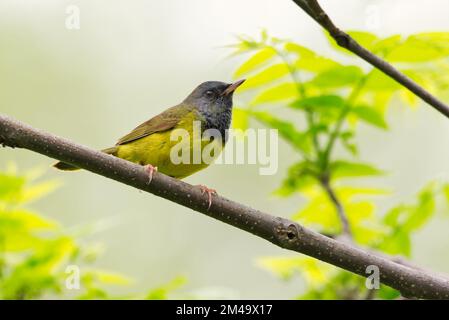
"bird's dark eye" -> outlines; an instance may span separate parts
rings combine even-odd
[[[214,96],[214,92],[210,90],[206,91],[205,95],[209,98],[212,98]]]

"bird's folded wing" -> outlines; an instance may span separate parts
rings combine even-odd
[[[182,104],[170,108],[158,115],[143,123],[131,131],[130,133],[119,139],[116,145],[123,145],[147,136],[157,132],[160,132],[168,130],[176,126],[178,122],[192,110],[189,106]]]

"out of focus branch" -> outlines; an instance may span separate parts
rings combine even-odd
[[[349,35],[338,28],[329,17],[326,12],[322,9],[317,0],[293,0],[300,8],[304,10],[307,14],[324,28],[334,38],[338,45],[352,52],[378,69],[405,87],[444,115],[449,118],[449,106],[444,103],[411,79],[402,73],[389,63],[374,54],[362,46]]]
[[[352,234],[349,221],[346,214],[343,206],[330,184],[329,177],[327,176],[321,179],[320,183],[336,210],[340,221],[342,226],[342,234],[349,239],[352,240]]]
[[[159,173],[155,173],[152,182],[148,185],[148,174],[144,168],[135,164],[88,148],[39,130],[5,116],[0,116],[0,145],[27,149],[67,163],[167,199],[265,239],[282,248],[302,253],[359,275],[366,276],[366,268],[371,265],[377,266],[380,271],[380,281],[385,284],[400,291],[405,297],[412,297],[434,299],[449,299],[449,281],[439,276],[400,264],[352,245],[334,240],[310,230],[290,220],[268,214],[219,196],[215,196],[209,209],[207,197],[202,194],[199,188]]]

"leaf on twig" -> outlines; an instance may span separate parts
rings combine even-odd
[[[256,88],[261,86],[266,85],[287,75],[289,72],[289,70],[285,63],[279,63],[270,66],[253,76],[248,78],[239,88],[239,91],[242,92],[247,90]]]
[[[319,87],[336,88],[348,86],[353,85],[359,81],[363,76],[363,71],[359,67],[355,66],[343,66],[330,69],[318,74],[315,78],[310,81],[310,84]]]
[[[234,78],[238,78],[255,70],[266,63],[267,62],[276,54],[273,48],[269,47],[267,47],[262,49],[257,52],[247,60],[236,70],[234,74]]]
[[[296,83],[290,82],[286,82],[269,88],[260,92],[250,103],[251,107],[259,104],[270,103],[294,99],[298,97],[298,88]]]
[[[383,129],[388,129],[388,126],[382,114],[375,109],[371,107],[360,105],[355,107],[351,108],[351,113],[355,115],[361,120],[369,124],[377,127]]]
[[[330,164],[331,177],[335,179],[342,178],[354,178],[372,176],[378,176],[384,174],[384,171],[380,170],[372,165],[370,164],[357,162],[353,162],[342,160],[334,161]]]

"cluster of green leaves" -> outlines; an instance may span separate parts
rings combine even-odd
[[[0,172],[0,299],[33,299],[55,297],[72,297],[80,299],[107,299],[112,297],[105,289],[111,285],[125,285],[130,283],[131,279],[118,273],[96,269],[91,266],[101,252],[101,246],[85,244],[72,232],[67,231],[55,221],[33,211],[28,208],[29,203],[44,196],[57,187],[57,183],[53,181],[41,182],[32,182],[41,174],[35,171],[22,175],[17,174],[16,169],[12,167],[4,172]],[[147,294],[124,298],[155,299],[167,299],[168,295],[184,283],[185,278],[177,278],[166,285],[153,289]],[[80,274],[80,290],[67,290],[66,281],[72,272],[67,273],[69,264],[79,266]]]
[[[383,175],[383,171],[370,164],[359,160],[356,138],[357,130],[362,124],[381,130],[389,130],[385,115],[392,100],[414,107],[417,103],[415,96],[390,78],[374,68],[363,68],[358,65],[359,60],[355,59],[353,64],[345,64],[317,53],[297,43],[269,36],[263,31],[260,39],[240,37],[238,43],[232,46],[235,54],[248,54],[247,58],[234,73],[235,78],[248,77],[247,81],[239,88],[239,92],[248,98],[245,108],[236,108],[233,121],[235,127],[245,130],[251,119],[278,130],[280,137],[290,145],[298,155],[296,162],[291,165],[282,184],[276,191],[277,195],[287,197],[298,193],[307,199],[307,203],[292,218],[325,234],[336,235],[342,231],[342,224],[338,217],[336,203],[332,200],[325,186],[329,184],[343,207],[350,224],[354,241],[390,254],[410,256],[410,235],[424,225],[434,212],[434,198],[440,189],[433,184],[426,187],[419,195],[417,204],[409,206],[398,206],[382,217],[376,212],[373,197],[388,194],[385,190],[347,185],[348,180]],[[392,63],[400,70],[432,92],[448,92],[449,74],[449,33],[425,33],[404,37],[397,34],[383,39],[369,32],[350,32],[349,34],[371,51]],[[268,258],[260,260],[263,266],[286,278],[299,271],[308,282],[310,289],[305,298],[330,298],[363,297],[364,280],[307,257],[291,258]],[[394,298],[398,294],[386,288],[377,295],[383,298]],[[343,149],[343,158],[336,158],[334,150],[337,145]],[[329,38],[331,47],[339,52],[348,53]]]
[[[373,210],[374,205],[367,201],[359,201],[363,204],[358,209],[358,215],[366,215],[365,219],[357,221],[352,220],[353,230],[359,233],[367,233],[364,237],[356,236],[359,243],[374,250],[385,253],[400,260],[410,258],[412,253],[411,239],[414,233],[423,228],[438,211],[438,205],[447,211],[449,202],[449,184],[433,182],[427,185],[417,194],[414,202],[395,206],[389,210],[381,217],[374,215]],[[373,292],[367,289],[365,285],[365,279],[312,258],[304,256],[305,257],[263,257],[258,260],[258,264],[263,268],[272,272],[283,279],[289,279],[298,274],[302,276],[309,290],[297,298],[301,299],[362,299],[366,297],[385,299],[396,299],[400,293],[386,286],[381,286],[380,290]],[[318,223],[322,222],[321,216],[328,216],[328,211],[315,211],[313,216],[320,216],[315,218]],[[325,210],[332,205],[327,200],[323,199]],[[294,217],[302,223],[309,223],[299,217]],[[374,292],[375,296],[371,296]]]

